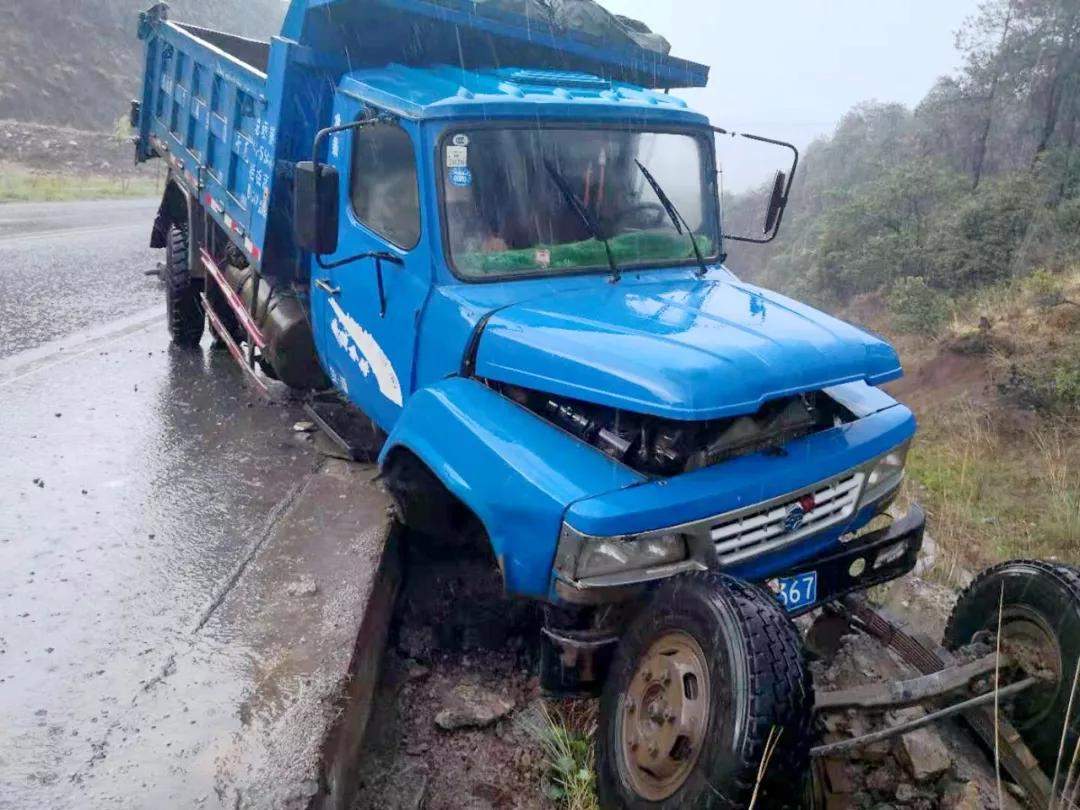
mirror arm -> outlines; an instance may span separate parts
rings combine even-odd
[[[763,238],[746,237],[723,235],[724,240],[734,241],[755,244],[768,244],[775,240],[779,233],[787,206],[800,159],[800,153],[796,146],[790,143],[762,136],[745,133],[736,133],[714,126],[711,130],[716,134],[729,136],[733,138],[740,137],[789,149],[793,154],[793,161],[782,196],[780,208],[776,222],[770,234]]]
[[[381,121],[382,117],[376,117],[365,118],[346,124],[324,128],[317,133],[313,141],[312,154],[312,162],[317,171],[320,164],[319,155],[322,144],[329,136],[342,132],[359,129]],[[315,260],[320,268],[328,270],[369,257],[374,254],[367,253],[328,263],[323,260],[321,253],[315,253]],[[313,213],[315,222],[320,222],[319,199],[320,194],[316,193],[314,203],[315,209]],[[317,174],[315,183],[319,183],[319,175]]]

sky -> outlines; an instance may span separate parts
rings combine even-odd
[[[697,109],[709,115],[715,125],[791,141],[801,148],[818,136],[830,133],[843,115],[860,101],[874,100],[917,104],[941,75],[954,72],[962,63],[954,44],[954,34],[966,17],[977,11],[977,0],[737,0],[600,0],[609,11],[641,19],[672,42],[674,55],[712,66],[708,89],[678,92]],[[767,179],[763,176],[741,176],[728,170],[728,180],[733,189]]]

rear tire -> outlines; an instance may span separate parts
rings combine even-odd
[[[205,328],[205,316],[199,297],[200,288],[190,275],[188,264],[189,241],[187,225],[174,223],[169,227],[164,276],[168,329],[175,345],[191,348],[199,345]]]
[[[1080,570],[1069,566],[1041,561],[1010,561],[991,568],[980,574],[961,594],[947,624],[944,636],[944,647],[956,649],[969,643],[981,631],[997,632],[999,605],[1003,592],[1002,635],[1007,640],[1012,636],[1039,642],[1044,649],[1041,659],[1058,676],[1055,683],[1033,687],[1012,702],[1010,719],[1049,777],[1055,770],[1075,672],[1080,658]],[[1078,695],[1065,741],[1064,770],[1080,738],[1080,699]]]
[[[676,578],[662,585],[622,638],[603,691],[597,740],[598,792],[602,808],[665,810],[699,808],[742,810],[750,803],[771,732],[780,734],[757,795],[759,808],[800,807],[812,733],[813,688],[798,632],[777,602],[758,588],[725,575],[711,572]]]

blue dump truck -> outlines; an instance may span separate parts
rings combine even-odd
[[[668,90],[706,85],[709,69],[674,57],[644,26],[591,9],[610,34],[575,28],[549,16],[556,3],[455,0],[293,0],[280,35],[266,43],[174,22],[161,4],[140,16],[146,75],[132,114],[138,160],[162,159],[169,173],[150,243],[163,249],[168,326],[177,346],[196,347],[208,327],[260,387],[270,379],[326,397],[327,390],[372,421],[379,439],[378,461],[407,521],[449,544],[470,525],[480,528],[509,595],[543,603],[542,684],[551,693],[602,695],[596,757],[604,807],[745,807],[756,790],[762,808],[798,804],[813,743],[815,694],[793,618],[912,571],[923,540],[924,513],[894,509],[916,420],[880,387],[903,373],[897,354],[883,339],[739,278],[724,264],[729,241],[769,242],[781,226],[798,158],[793,146],[751,135],[796,165],[778,174],[758,231],[747,236],[725,232],[718,189],[716,139],[733,138]],[[1038,642],[1046,657],[1041,681],[1009,658],[1007,683],[1027,689],[1011,717],[1040,762],[1054,761],[1060,740],[1076,743],[1076,721],[1064,719],[1080,647],[1079,576],[1062,566],[1011,562],[975,580],[953,615],[944,647],[959,649],[997,627],[1000,590],[1006,637]],[[817,707],[857,705],[818,694]]]

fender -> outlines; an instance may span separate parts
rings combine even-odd
[[[161,202],[153,225],[150,242],[150,248],[160,249],[166,247],[168,231],[172,224],[178,222],[187,222],[189,226],[189,242],[190,248],[188,252],[189,268],[192,277],[201,278],[204,274],[199,257],[198,246],[202,244],[202,218],[199,214],[200,205],[196,196],[179,177],[170,170]]]
[[[565,510],[578,500],[640,484],[646,479],[473,379],[452,377],[418,392],[409,399],[380,456],[381,466],[400,447],[414,453],[484,524],[495,556],[501,565],[508,595],[545,598],[549,596],[553,563]]]

